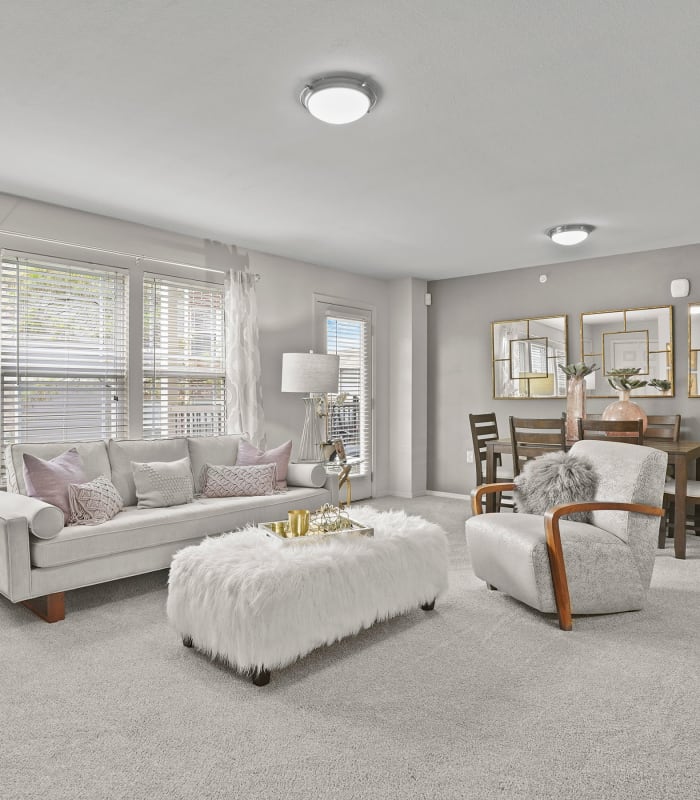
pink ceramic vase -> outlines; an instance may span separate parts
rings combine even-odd
[[[621,390],[619,393],[619,399],[606,407],[602,414],[602,420],[631,420],[642,419],[643,423],[643,430],[646,431],[648,421],[647,416],[643,409],[629,399],[630,395],[630,391]]]

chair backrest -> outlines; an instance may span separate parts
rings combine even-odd
[[[668,454],[655,448],[598,440],[575,442],[569,453],[588,459],[598,474],[598,485],[595,500],[606,501],[645,504],[658,507],[662,505]],[[620,511],[593,511],[592,524],[613,534],[628,544],[633,553],[642,583],[647,589],[650,582],[657,545],[660,521],[658,517]]]
[[[649,415],[647,428],[644,434],[644,440],[656,440],[677,442],[680,438],[681,417],[680,413],[675,415]]]
[[[566,444],[565,435],[565,420],[561,418],[519,418],[510,416],[509,420],[513,459],[514,475],[519,475],[524,462],[548,452],[565,449]]]
[[[607,420],[586,418],[578,420],[579,439],[600,439],[611,442],[616,442],[640,445],[643,443],[643,423],[642,419],[628,420]]]
[[[497,425],[496,414],[492,412],[480,414],[469,414],[469,419],[471,431],[474,454],[474,459],[476,471],[476,485],[478,486],[484,483],[485,477],[485,466],[487,455],[486,445],[487,441],[499,438]]]

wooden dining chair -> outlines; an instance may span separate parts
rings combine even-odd
[[[511,416],[509,420],[513,458],[514,475],[519,475],[523,465],[528,460],[548,452],[566,449],[565,422],[564,418],[520,418]]]
[[[587,418],[578,420],[579,439],[598,439],[639,445],[643,445],[643,419],[631,420],[608,420]]]
[[[472,440],[476,473],[476,487],[484,484],[486,476],[487,442],[499,438],[497,422],[495,411],[481,414],[469,414],[469,418]],[[503,495],[499,493],[497,497],[497,509],[514,507],[512,495]],[[501,455],[497,454],[497,473],[495,482],[512,482],[512,476],[500,472],[501,462]]]
[[[680,413],[673,415],[649,415],[647,428],[644,434],[644,441],[671,441],[676,442],[680,440],[681,417]]]
[[[644,438],[645,442],[662,441],[671,441],[676,442],[680,440],[681,414],[674,415],[649,415],[647,428]],[[667,535],[672,535],[676,513],[675,504],[675,483],[672,468],[669,468],[668,477],[665,487],[663,504],[665,515],[662,520],[658,544],[659,548],[664,548]],[[690,479],[687,483],[687,504],[693,508],[694,513],[692,518],[686,518],[686,527],[697,534],[700,529],[698,525],[698,508],[700,504],[700,481]]]

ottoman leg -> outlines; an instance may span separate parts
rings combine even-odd
[[[259,686],[264,686],[269,684],[271,672],[263,667],[259,667],[254,669],[252,676],[252,681],[254,685]]]
[[[421,609],[425,611],[430,611],[434,609],[435,605],[435,598],[433,601],[421,605]]]
[[[182,641],[183,645],[188,648],[192,648],[193,646],[193,641],[191,637],[189,636],[183,636]]]

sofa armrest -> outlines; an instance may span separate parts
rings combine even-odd
[[[330,493],[331,497],[330,502],[334,505],[338,506],[339,496],[339,477],[337,473],[331,472],[327,472],[322,463],[305,463],[293,462],[288,465],[287,480],[287,484],[291,486],[313,488],[326,488]]]
[[[326,482],[326,471],[321,463],[303,463],[293,462],[288,465],[287,478],[287,485],[294,486],[312,488],[319,488],[324,486]]]
[[[17,518],[24,518],[30,531],[40,539],[53,539],[63,528],[65,523],[63,511],[57,507],[32,497],[14,493],[0,492],[0,518],[7,521]]]
[[[29,598],[31,594],[31,571],[29,541],[29,532],[26,518],[18,517],[11,519],[4,519],[0,517],[0,592],[13,602],[17,602]]]

